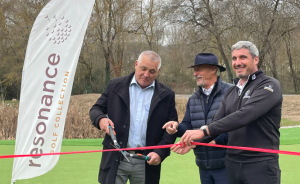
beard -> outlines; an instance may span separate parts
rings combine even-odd
[[[197,81],[197,86],[200,87],[204,87],[205,85],[204,81],[202,80],[198,82]]]
[[[251,73],[251,68],[250,70],[249,66],[243,65],[237,65],[236,67],[235,65],[236,75],[237,77],[241,79],[248,79],[248,77]],[[240,68],[241,67],[245,69],[246,70],[242,73],[237,73],[238,68]]]
[[[251,74],[237,74],[237,77],[241,79],[248,79],[248,76]]]
[[[199,87],[204,87],[205,85],[204,79],[203,76],[201,76],[199,75],[195,77],[197,81],[197,86],[199,86]],[[198,80],[197,80],[198,79]],[[200,79],[200,80],[199,79]],[[199,80],[199,81],[198,80]]]

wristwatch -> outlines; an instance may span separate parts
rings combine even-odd
[[[208,136],[207,130],[207,126],[205,125],[200,128],[203,132],[205,136]]]

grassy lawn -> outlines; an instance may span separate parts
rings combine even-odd
[[[101,156],[101,153],[88,153],[84,154],[79,154],[61,155],[59,160],[56,166],[52,170],[45,174],[41,176],[30,179],[24,180],[18,180],[15,184],[78,184],[88,184],[97,183],[98,170]],[[13,163],[13,159],[0,159],[0,176],[0,184],[9,184],[11,179]],[[102,147],[96,146],[62,146],[62,152],[75,151],[93,150],[97,150],[102,149]],[[0,154],[3,155],[13,154],[14,150],[14,145],[0,145]]]
[[[299,131],[300,133],[300,127],[296,128],[294,128],[280,129],[280,145],[285,145],[300,144],[300,136]]]
[[[296,121],[294,121],[287,119],[282,118],[281,121],[280,126],[281,124],[281,127],[287,126],[291,126],[300,125],[300,122]]]
[[[76,183],[85,184],[89,184],[98,183],[97,179],[101,153],[86,153],[82,154],[78,154],[62,155],[54,169],[43,175],[35,178],[17,181],[16,184],[48,184],[52,183],[59,184],[72,184]],[[197,165],[196,167],[193,152],[191,152],[185,155],[178,155],[173,153],[163,162],[161,176],[161,183],[163,184],[200,183]],[[300,180],[300,166],[300,157],[285,155],[281,155],[279,160],[282,173],[282,184],[298,183]],[[100,150],[102,149],[101,145],[102,139],[75,139],[71,140],[63,140],[62,152],[75,151]],[[283,150],[300,152],[300,128],[293,128],[291,129],[281,129],[281,144],[280,149]],[[13,163],[13,159],[0,159],[0,183],[10,183]],[[0,155],[10,155],[14,153],[14,141],[0,141]]]

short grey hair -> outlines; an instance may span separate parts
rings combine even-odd
[[[161,59],[159,55],[153,51],[144,51],[139,55],[138,59],[138,63],[140,63],[142,58],[144,55],[148,57],[151,61],[155,62],[159,62],[158,66],[158,70],[160,69],[161,65]]]
[[[216,68],[216,73],[215,74],[216,76],[220,76],[220,74],[221,72],[219,67],[215,65],[210,65],[215,68]]]
[[[235,51],[233,50],[238,50],[242,48],[249,50],[250,55],[251,53],[252,58],[257,57],[255,56],[259,56],[259,52],[257,48],[252,42],[248,41],[240,41],[238,42],[233,45],[232,44],[231,52]]]
[[[216,75],[219,76],[220,76],[220,72],[221,74],[220,69],[218,66],[217,69]]]

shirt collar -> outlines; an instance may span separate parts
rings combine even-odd
[[[261,76],[265,75],[264,74],[262,70],[260,69],[253,74],[248,76],[247,84],[248,83],[250,83],[255,80]],[[234,78],[236,79],[232,79],[233,84],[237,86],[240,81],[240,79],[238,78]]]
[[[210,95],[213,89],[215,84],[214,84],[208,89],[206,89],[202,87],[203,92],[207,95]]]
[[[240,84],[241,80],[241,78],[236,85],[239,89],[239,96],[248,82],[250,77],[250,76],[249,74],[247,81],[243,83],[245,84],[242,85]]]
[[[134,75],[131,81],[130,86],[134,84],[140,87],[140,86],[137,82],[135,76],[136,75]],[[153,83],[144,89],[143,90],[153,87],[154,90],[155,86],[155,81],[154,79]]]
[[[249,74],[247,81],[246,80],[242,86],[241,83],[241,78],[236,85],[239,89],[243,89],[247,83],[249,79],[250,75]]]

